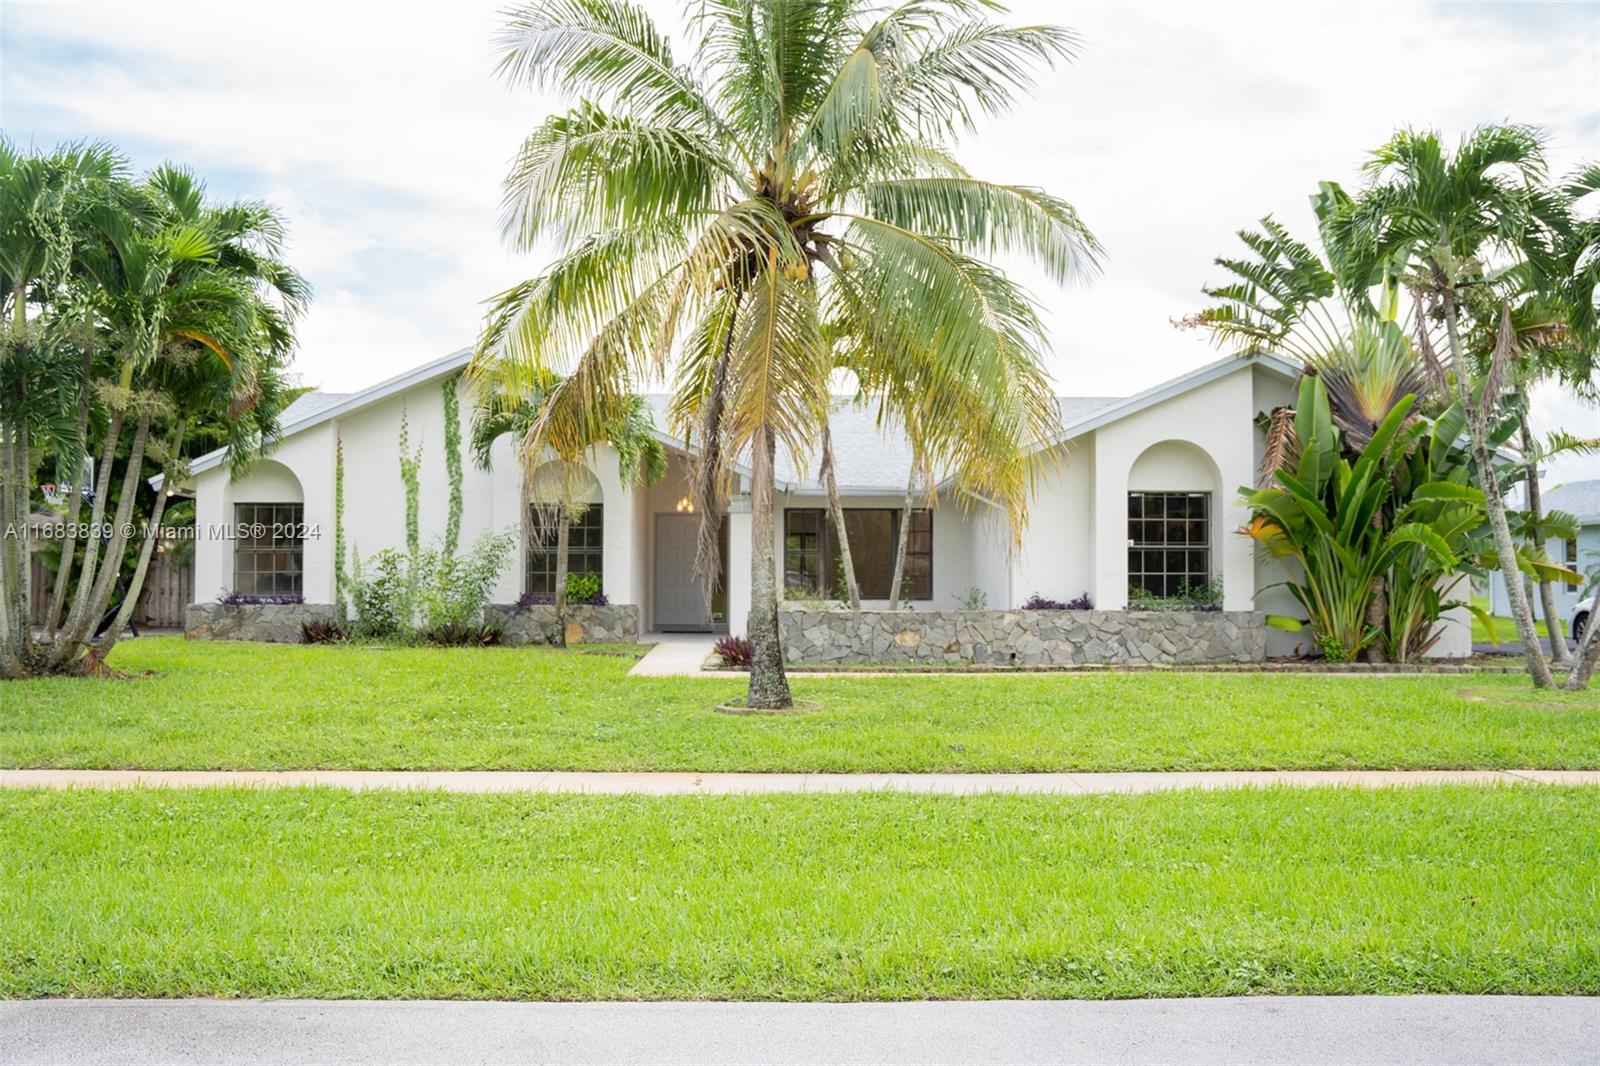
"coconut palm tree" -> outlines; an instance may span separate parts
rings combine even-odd
[[[1452,154],[1433,132],[1402,131],[1373,153],[1366,166],[1367,186],[1330,225],[1333,243],[1353,270],[1402,257],[1407,269],[1406,283],[1427,319],[1443,326],[1446,353],[1486,497],[1489,524],[1530,675],[1538,688],[1554,682],[1537,637],[1494,464],[1489,429],[1510,381],[1509,368],[1519,349],[1510,311],[1517,296],[1529,287],[1555,293],[1570,283],[1563,271],[1562,254],[1574,231],[1570,195],[1549,182],[1540,134],[1528,126],[1483,126],[1464,137]],[[1466,337],[1475,317],[1495,333],[1488,366],[1474,374]],[[1428,331],[1419,331],[1419,344],[1431,349]]]
[[[516,441],[522,474],[522,515],[536,521],[537,527],[525,529],[525,539],[555,532],[556,569],[553,596],[556,618],[549,642],[565,647],[568,576],[570,568],[570,527],[587,509],[588,470],[578,454],[559,455],[553,462],[544,463],[548,438],[569,439],[568,433],[553,433],[542,417],[562,380],[548,371],[521,377],[512,366],[508,375],[496,376],[490,368],[479,366],[472,411],[471,447],[475,463],[482,469],[490,469],[493,444],[508,433]],[[620,478],[625,485],[650,485],[661,481],[668,463],[665,448],[657,438],[651,408],[642,396],[634,395],[621,407],[619,415],[602,427],[602,435],[580,451],[589,451],[603,442],[617,453]]]
[[[870,367],[917,375],[929,460],[969,471],[972,490],[998,502],[1018,524],[1026,515],[1022,448],[999,435],[1036,433],[1056,419],[1051,390],[1037,360],[1045,342],[1031,298],[984,257],[1008,252],[1032,256],[1059,282],[1091,270],[1098,248],[1071,205],[1039,189],[984,181],[970,175],[951,154],[955,138],[1029,89],[1038,70],[1071,56],[1077,39],[1059,27],[1002,25],[986,17],[995,6],[936,0],[889,6],[864,0],[707,0],[692,6],[687,64],[639,7],[621,0],[541,0],[514,8],[500,38],[502,74],[515,83],[571,93],[580,103],[545,120],[525,141],[506,182],[504,231],[517,249],[554,244],[558,256],[544,273],[495,299],[479,358],[565,373],[545,417],[557,453],[577,447],[648,379],[672,378],[671,428],[695,442],[702,574],[714,566],[716,520],[735,474],[749,475],[753,518],[750,706],[781,709],[791,703],[777,632],[773,465],[780,445],[798,458],[811,455],[824,416],[832,361],[820,323],[839,323],[858,335]],[[980,387],[995,436],[973,437],[975,421],[958,408]]]

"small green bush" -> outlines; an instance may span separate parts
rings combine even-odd
[[[1219,578],[1200,585],[1185,585],[1173,596],[1157,596],[1137,586],[1130,586],[1127,610],[1139,611],[1220,611],[1222,602],[1222,584]]]
[[[507,533],[481,535],[463,557],[440,551],[424,552],[421,558],[421,627],[426,630],[452,630],[480,622],[497,576],[504,569],[515,546],[515,534]]]
[[[569,574],[567,580],[566,601],[569,605],[595,603],[600,599],[602,580],[600,574],[584,573],[582,574]]]
[[[482,626],[483,614],[498,574],[504,569],[515,546],[515,533],[483,534],[466,554],[458,556],[436,548],[410,555],[390,548],[375,554],[365,566],[357,558],[351,594],[356,614],[352,632],[360,638],[388,641],[410,641],[420,639],[433,643],[454,643],[459,641],[433,640],[429,634],[455,634]]]
[[[353,624],[354,634],[363,638],[380,640],[395,639],[409,632],[412,625],[414,590],[408,557],[396,549],[386,549],[375,554],[365,563],[356,556],[351,584],[351,598],[356,617]]]

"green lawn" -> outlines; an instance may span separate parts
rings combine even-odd
[[[1173,793],[1138,797],[935,797],[882,794],[739,797],[465,796],[296,790],[0,792],[0,995],[815,999],[1180,996],[1255,993],[1600,993],[1600,789],[1531,787]]]
[[[1472,639],[1474,643],[1514,643],[1519,642],[1515,621],[1509,617],[1493,616],[1494,632],[1492,636],[1489,630],[1478,616],[1474,615],[1472,619]],[[1540,613],[1541,608],[1535,604],[1535,629],[1538,636],[1548,637],[1548,628]],[[1489,597],[1476,595],[1473,599],[1474,604],[1486,611],[1489,609]],[[1562,631],[1565,635],[1566,626],[1565,622],[1560,622]]]
[[[1217,674],[1112,674],[808,679],[796,682],[797,694],[823,702],[819,713],[775,718],[725,716],[711,708],[742,693],[743,679],[630,678],[628,656],[533,649],[427,649],[187,643],[177,638],[149,638],[120,644],[111,661],[126,672],[156,672],[127,680],[50,679],[0,684],[0,767],[190,768],[468,768],[841,771],[996,771],[1148,769],[1600,767],[1600,693],[1539,692],[1516,675],[1456,675],[1391,678]]]

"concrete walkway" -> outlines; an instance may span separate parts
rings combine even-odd
[[[455,793],[549,793],[673,795],[693,794],[838,793],[890,791],[956,795],[982,793],[1068,794],[1147,793],[1174,790],[1280,786],[1295,787],[1339,786],[1369,788],[1448,784],[1571,784],[1600,786],[1600,770],[1247,771],[921,774],[917,773],[751,773],[511,771],[363,771],[317,770],[265,771],[53,770],[0,769],[0,788],[87,788],[256,786],[261,787],[325,786],[353,790],[437,790]]]
[[[716,638],[713,634],[651,634],[643,639],[656,641],[654,647],[636,662],[629,672],[633,676],[729,676],[723,673],[709,672],[702,669],[705,660],[712,652]]]
[[[1161,1000],[800,1004],[766,1003],[590,1003],[50,1000],[0,1003],[0,1064],[67,1063],[207,1063],[261,1065],[278,1063],[943,1063],[1164,1063],[1183,1064],[1330,1063],[1589,1064],[1600,1060],[1600,999],[1552,997],[1395,996]]]

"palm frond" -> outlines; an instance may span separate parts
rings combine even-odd
[[[940,235],[973,255],[1021,253],[1033,257],[1057,283],[1081,279],[1098,271],[1102,249],[1070,204],[1039,189],[991,183],[970,178],[941,176],[869,182],[858,189],[867,214],[906,230]]]
[[[721,122],[691,70],[674,63],[668,41],[641,8],[624,0],[538,0],[510,10],[497,42],[501,55],[497,69],[506,79],[540,89],[589,97],[623,109],[623,114],[649,124],[675,124],[707,134],[722,131]]]
[[[602,228],[641,228],[655,230],[681,224],[685,218],[711,211],[723,191],[736,180],[733,168],[714,143],[682,128],[615,117],[588,103],[566,113],[550,117],[524,141],[505,183],[501,228],[514,247],[530,251],[539,239],[553,234],[557,239]]]

